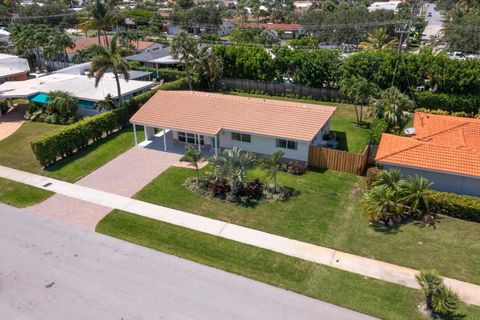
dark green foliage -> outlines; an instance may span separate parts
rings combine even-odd
[[[424,91],[420,92],[415,92],[415,99],[418,106],[419,107],[431,110],[435,110],[438,109],[447,111],[451,113],[456,112],[464,112],[471,115],[475,115],[478,114],[480,107],[480,95],[468,94],[437,93],[435,93],[428,91]]]
[[[480,222],[480,198],[472,196],[429,190],[428,195],[431,211],[434,213],[447,215],[456,218],[478,222]]]
[[[370,143],[376,145],[378,145],[380,141],[382,134],[386,132],[388,129],[388,124],[382,119],[375,118],[372,122],[371,124],[370,131]]]
[[[371,167],[369,168],[368,168],[366,173],[367,183],[367,187],[370,188],[371,188],[376,180],[376,178],[382,171],[377,167]]]

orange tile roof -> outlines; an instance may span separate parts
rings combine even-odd
[[[415,134],[410,137],[404,137],[384,133],[375,159],[381,163],[389,163],[465,175],[480,176],[480,119],[476,119],[428,114],[424,113],[416,113],[414,120]]]
[[[82,38],[76,39],[74,41],[75,46],[73,49],[69,48],[66,49],[66,50],[68,54],[75,53],[79,50],[83,49],[91,45],[96,44],[98,45],[98,38],[96,37],[90,37],[86,38]],[[139,51],[143,51],[154,44],[155,44],[155,42],[145,41],[138,41],[138,47],[136,41],[134,41],[133,44],[136,48]],[[100,39],[100,41],[102,46],[106,47],[105,38],[103,35]],[[112,36],[108,36],[108,40],[110,41]]]
[[[212,135],[218,134],[222,129],[269,136],[279,137],[302,141],[311,141],[328,121],[337,108],[333,107],[265,99],[199,92],[181,91],[159,91],[130,119],[131,123]]]

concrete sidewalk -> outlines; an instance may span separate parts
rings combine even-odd
[[[179,226],[202,232],[302,259],[373,278],[414,288],[419,288],[415,278],[418,271],[416,270],[350,254],[319,246],[220,221],[136,200],[126,197],[33,174],[5,167],[0,166],[0,177],[9,179],[84,201],[110,208],[122,210],[139,215]],[[445,278],[445,283],[457,292],[463,301],[469,304],[480,305],[480,286],[453,279]]]

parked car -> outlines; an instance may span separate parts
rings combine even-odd
[[[432,17],[432,13],[430,12],[428,12],[427,15],[427,17]]]
[[[451,53],[448,53],[448,56],[453,59],[465,59],[466,57],[464,53],[462,52],[455,52]]]

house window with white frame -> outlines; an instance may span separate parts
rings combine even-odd
[[[244,142],[251,143],[251,135],[249,134],[245,134],[236,132],[232,132],[231,137],[232,140],[235,141],[239,141]]]
[[[280,139],[276,139],[276,147],[279,148],[295,150],[297,150],[297,142],[292,140]]]
[[[198,137],[200,137],[200,145],[204,145],[204,136],[191,133],[182,132],[178,132],[178,141],[191,144],[195,144],[198,145],[199,139],[198,141]]]

